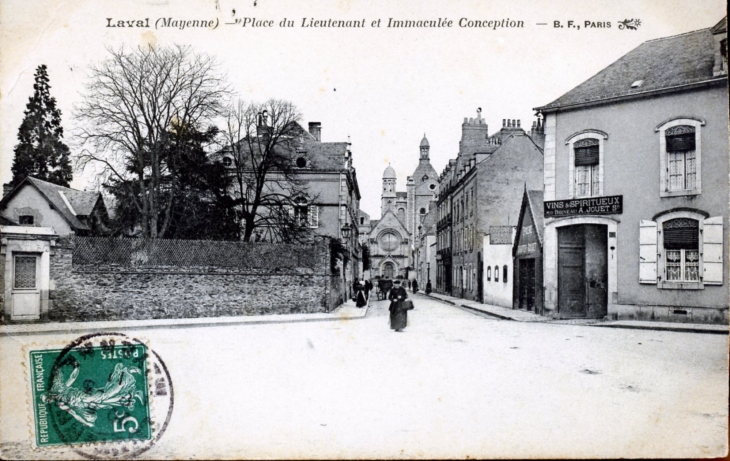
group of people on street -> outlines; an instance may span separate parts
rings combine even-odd
[[[403,331],[407,324],[407,311],[414,308],[413,302],[408,296],[406,288],[406,282],[396,279],[392,281],[387,280],[388,284],[379,283],[378,289],[382,296],[385,300],[385,291],[387,291],[387,298],[390,302],[389,308],[390,316],[390,325],[391,329],[397,332]],[[374,287],[370,280],[362,280],[353,282],[354,296],[357,308],[361,308],[370,305],[370,296]],[[417,293],[419,288],[418,282],[415,280],[407,280],[407,286],[413,293]],[[429,280],[426,285],[426,294],[430,294],[432,290],[431,283]]]

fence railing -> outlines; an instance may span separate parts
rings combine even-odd
[[[227,267],[243,269],[302,268],[315,269],[327,247],[323,245],[307,245],[268,243],[248,243],[236,241],[223,241],[113,238],[101,237],[76,237],[71,264],[76,266],[97,265],[108,265],[138,267],[165,266],[182,267]]]

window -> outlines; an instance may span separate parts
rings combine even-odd
[[[696,154],[695,131],[694,127],[683,125],[669,128],[665,133],[668,168],[668,181],[667,188],[670,191],[683,190],[694,190],[696,187]]]
[[[663,227],[663,242],[665,258],[665,279],[669,282],[699,282],[699,226],[697,220],[686,218],[678,218],[664,222]]]
[[[665,197],[689,195],[695,195],[701,193],[701,138],[700,134],[704,121],[692,118],[684,118],[671,120],[662,124],[655,129],[660,135],[660,196]]]
[[[604,194],[604,154],[605,146],[609,135],[602,131],[594,129],[588,129],[574,134],[568,137],[565,142],[568,147],[568,180],[571,185],[569,189],[569,198],[600,196]]]
[[[495,266],[494,269],[494,281],[497,282],[499,281],[499,266]]]
[[[34,256],[23,256],[19,255],[15,257],[14,272],[14,288],[19,289],[33,289],[37,287],[37,270],[36,272],[37,258]]]
[[[422,182],[426,182],[428,179],[428,175],[424,175],[422,178]]]
[[[508,281],[508,267],[509,266],[505,265],[503,267],[503,283],[507,283]]]
[[[573,146],[574,150],[575,174],[575,197],[587,197],[600,195],[599,184],[599,140],[594,138],[587,138],[575,142]]]
[[[652,284],[664,289],[703,289],[705,285],[721,285],[723,281],[723,220],[721,216],[711,217],[699,210],[686,209],[679,211],[664,212],[655,216],[654,220],[641,220],[639,239],[639,281],[643,284]]]
[[[487,281],[491,281],[491,266],[488,266],[487,269]]]
[[[34,225],[34,216],[32,215],[20,215],[19,218],[19,224],[22,225],[27,225],[31,226]]]
[[[299,168],[303,168],[307,166],[307,162],[306,158],[302,157],[300,157],[296,159],[296,166]]]
[[[294,199],[294,207],[288,207],[291,216],[300,227],[318,228],[318,207],[315,205],[310,205],[306,198],[300,196]]]
[[[222,162],[223,166],[228,167],[230,167],[231,166],[233,162],[231,158],[229,157],[223,157]]]
[[[429,184],[429,189],[431,190],[435,190],[436,186],[435,184],[431,184],[430,186]]]
[[[420,208],[419,213],[421,215],[425,215],[426,213],[426,209],[424,208]]]
[[[397,235],[391,232],[382,235],[379,240],[379,245],[382,250],[388,252],[395,250],[399,244],[399,239]]]

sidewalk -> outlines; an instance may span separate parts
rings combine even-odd
[[[280,314],[249,316],[217,317],[172,319],[133,320],[121,321],[72,322],[64,323],[31,323],[4,325],[0,325],[0,334],[9,336],[16,335],[50,333],[67,333],[79,331],[108,331],[128,329],[176,328],[197,327],[220,325],[232,325],[286,323],[321,321],[348,320],[360,319],[366,316],[369,307],[357,308],[353,301],[349,300],[329,313],[287,314]]]
[[[560,320],[541,316],[531,312],[491,305],[435,293],[428,294],[418,293],[455,306],[479,312],[499,319],[526,322],[538,322],[558,324],[577,324],[596,327],[634,329],[715,334],[728,334],[729,330],[728,325],[680,323],[625,320],[610,320],[588,319]]]

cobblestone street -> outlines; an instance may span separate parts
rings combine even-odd
[[[168,431],[146,456],[157,458],[187,454],[197,458],[227,457],[235,450],[240,457],[531,457],[590,456],[615,457],[631,451],[633,456],[685,456],[718,452],[727,435],[727,336],[493,320],[416,294],[405,332],[393,333],[388,326],[387,301],[373,302],[365,319],[340,321],[124,330],[127,335],[146,339],[168,366],[174,383],[175,407]],[[72,340],[80,334],[34,334],[1,339],[3,369],[1,394],[3,458],[32,456],[28,445],[29,403],[12,391],[27,387],[22,348]]]

